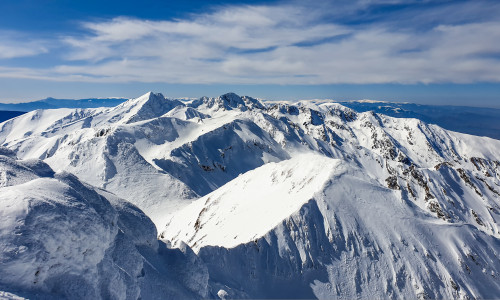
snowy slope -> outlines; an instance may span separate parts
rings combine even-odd
[[[217,245],[230,248],[262,236],[281,221],[295,212],[304,204],[304,200],[311,199],[316,192],[320,190],[332,173],[338,173],[344,171],[339,160],[334,160],[318,155],[305,154],[293,159],[284,161],[280,163],[270,163],[244,174],[222,187],[202,198],[173,216],[171,224],[167,224],[164,236],[176,236],[176,241],[182,238],[190,238],[184,241],[190,244],[195,251],[206,245]],[[323,166],[319,170],[318,166]],[[194,220],[193,216],[198,216]]]
[[[495,298],[500,292],[499,234],[489,234],[478,229],[479,225],[439,219],[415,205],[414,200],[401,198],[401,193],[382,186],[368,176],[365,171],[345,162],[318,156],[300,155],[288,161],[266,165],[241,176],[182,210],[172,218],[161,237],[174,242],[185,241],[195,249],[208,266],[213,281],[233,289],[225,292],[234,297],[319,298],[323,299],[342,298],[352,299],[358,297],[368,299],[393,297],[402,298]],[[499,221],[498,211],[495,215],[495,223]]]
[[[204,266],[191,263],[194,255],[188,251],[181,255],[175,250],[170,250],[156,239],[156,230],[152,222],[136,207],[113,195],[82,183],[74,176],[65,172],[56,173],[40,160],[18,161],[14,153],[0,147],[0,249],[0,289],[6,298],[9,293],[30,298],[113,299],[194,298],[207,296],[207,285],[208,275]],[[188,273],[199,281],[199,286],[194,285],[185,278]],[[186,269],[181,272],[176,271],[179,263]],[[178,256],[175,263],[170,262],[173,256]]]

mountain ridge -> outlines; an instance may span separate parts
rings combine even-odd
[[[436,124],[446,129],[474,135],[486,136],[500,140],[500,109],[496,108],[488,108],[467,106],[439,105],[433,105],[417,104],[405,102],[395,102],[372,100],[355,100],[347,101],[325,100],[299,100],[298,102],[306,103],[308,102],[321,103],[336,102],[360,112],[372,111],[394,117],[403,118],[417,118],[429,123]],[[25,112],[40,109],[73,108],[84,108],[113,107],[129,100],[124,98],[107,98],[71,99],[55,99],[50,97],[45,99],[26,103],[0,103],[0,111],[21,111]],[[228,102],[222,98],[223,94],[219,99],[215,98],[205,97],[198,99],[187,99],[183,98],[178,100],[185,103],[192,103],[191,107],[203,104],[203,99],[213,99],[211,104],[204,104],[214,106],[216,101],[221,102],[217,105],[225,106],[224,101]],[[263,101],[268,105],[272,105],[273,103],[282,102],[290,104],[297,103],[292,101]],[[244,95],[241,99],[244,101],[253,102],[258,100]],[[2,118],[0,115],[0,123],[15,116],[10,114]],[[232,92],[225,94],[227,96],[233,95],[239,96]],[[228,106],[224,109],[231,108],[235,108]]]

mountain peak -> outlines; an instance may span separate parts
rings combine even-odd
[[[238,109],[242,111],[250,110],[255,108],[262,109],[265,107],[259,100],[246,96],[240,96],[232,92],[230,92],[220,96],[216,98],[203,97],[198,100],[194,101],[190,106],[197,108],[204,105],[208,108],[216,110],[229,110]]]
[[[229,92],[227,93],[226,93],[220,96],[222,98],[237,98],[241,99],[241,97],[237,94],[233,92]]]
[[[225,94],[224,94],[219,97],[220,98],[231,103],[235,102],[239,103],[238,102],[242,101],[242,100],[241,96],[237,95],[236,93],[230,92]]]
[[[134,100],[141,101],[148,101],[161,100],[165,99],[165,98],[162,93],[155,93],[151,91],[150,91],[139,97],[134,99]]]
[[[234,93],[230,92],[222,95],[216,100],[222,101],[222,105],[226,108],[241,108],[245,107],[245,103],[242,98],[238,95]]]
[[[129,100],[123,104],[123,108],[127,107],[130,115],[126,123],[131,123],[159,117],[173,109],[175,107],[180,105],[183,106],[184,104],[177,100],[171,100],[166,98],[160,93],[153,93],[151,91],[137,98]]]

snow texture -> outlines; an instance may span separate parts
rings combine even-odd
[[[0,148],[0,234],[0,291],[0,298],[15,298],[16,295],[36,299],[69,298],[74,299],[201,298],[207,296],[208,273],[205,267],[193,259],[194,253],[167,248],[165,244],[157,240],[155,226],[146,215],[135,206],[107,192],[96,189],[79,181],[75,176],[65,172],[54,173],[49,166],[40,161],[21,161],[4,149]]]

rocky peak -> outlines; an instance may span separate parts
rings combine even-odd
[[[204,105],[208,108],[216,110],[229,110],[238,109],[242,111],[250,110],[255,109],[264,109],[265,107],[260,101],[254,98],[246,96],[242,97],[234,93],[230,92],[222,95],[216,98],[203,97],[198,100],[194,101],[191,105],[192,107],[197,108]]]
[[[124,103],[124,106],[129,106],[130,108],[129,112],[133,112],[133,115],[128,119],[127,123],[131,123],[135,122],[154,118],[159,117],[168,112],[177,106],[183,106],[184,104],[177,100],[171,100],[166,98],[160,93],[149,92],[138,98],[130,100]]]

